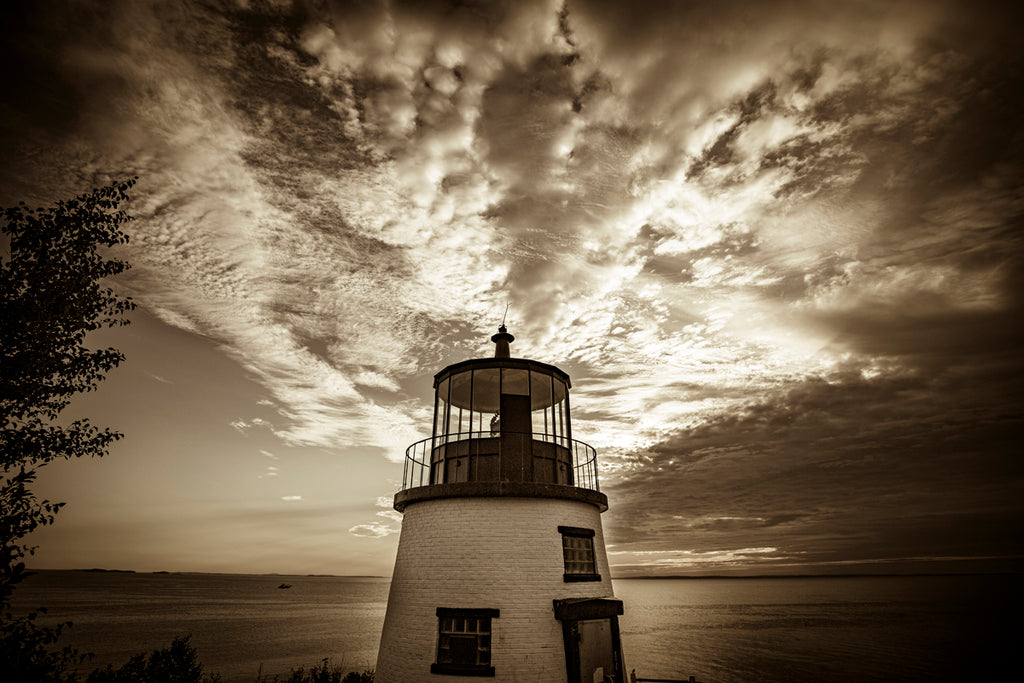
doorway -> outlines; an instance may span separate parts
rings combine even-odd
[[[617,616],[622,613],[622,602],[616,599],[599,598],[595,599],[555,600],[556,615],[562,622],[566,660],[567,680],[571,683],[625,683]]]

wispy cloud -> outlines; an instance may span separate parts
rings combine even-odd
[[[370,524],[362,524],[351,527],[349,531],[352,535],[373,538],[381,538],[393,534],[398,533],[398,530],[382,523],[375,522]]]
[[[842,4],[666,3],[643,13],[618,3],[545,1],[476,7],[368,3],[307,9],[226,5],[121,5],[115,13],[86,8],[58,44],[27,33],[16,42],[50,81],[67,84],[47,109],[70,120],[32,116],[32,98],[11,106],[2,199],[53,199],[127,173],[141,175],[132,208],[131,274],[117,284],[166,323],[210,339],[266,390],[270,419],[244,415],[231,426],[253,439],[257,428],[288,446],[375,447],[394,460],[430,429],[430,404],[422,381],[447,363],[490,352],[486,341],[508,301],[517,354],[562,365],[574,374],[574,435],[600,447],[609,487],[628,502],[609,527],[616,536],[653,542],[659,523],[701,534],[751,534],[731,547],[767,547],[757,532],[805,534],[817,524],[851,524],[854,501],[888,500],[898,481],[924,509],[948,491],[968,515],[984,515],[982,499],[1010,505],[998,483],[978,477],[969,495],[953,486],[979,457],[961,436],[993,439],[992,471],[1009,472],[1004,436],[1019,420],[1020,330],[1024,200],[1016,53],[999,10],[983,13],[959,3]],[[352,527],[352,534],[381,537],[391,529],[380,522]],[[844,490],[843,511],[810,492]],[[941,454],[921,472],[921,455],[941,441]],[[94,24],[107,27],[102,47],[89,37]]]

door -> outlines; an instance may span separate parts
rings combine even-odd
[[[623,662],[617,616],[623,613],[622,602],[614,598],[568,598],[554,601],[555,615],[562,623],[565,652],[567,681],[571,683],[625,683],[625,666]]]
[[[616,672],[614,642],[610,618],[581,620],[577,622],[578,653],[579,661],[580,683],[604,683],[615,680],[614,676]]]
[[[503,481],[526,482],[532,481],[532,441],[530,415],[530,397],[503,393],[500,398],[501,463],[502,477]]]

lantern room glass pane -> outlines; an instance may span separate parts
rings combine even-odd
[[[448,435],[456,435],[459,431],[459,425],[460,409],[453,406],[449,406],[448,415],[448,420],[445,433]]]
[[[444,427],[447,423],[446,413],[448,402],[449,381],[447,378],[438,384],[437,391],[437,403],[435,417],[436,421],[434,429],[434,435],[439,436],[445,433]]]
[[[499,369],[495,368],[475,369],[473,380],[473,410],[479,413],[487,413],[491,415],[499,410]],[[490,415],[486,418],[489,422]]]
[[[550,375],[534,371],[531,371],[530,385],[531,389],[531,411],[537,411],[552,404],[552,383],[553,379]]]
[[[552,401],[552,376],[545,374],[531,371],[531,415],[532,433],[537,434],[551,434],[551,420],[550,409]]]
[[[553,401],[557,403],[565,400],[566,394],[566,385],[560,380],[554,378],[553,385]]]
[[[553,420],[554,432],[560,437],[564,437],[565,433],[563,411],[564,401],[558,401],[554,407],[554,416]]]
[[[450,386],[447,428],[447,435],[455,435],[467,431],[469,426],[470,387],[471,372],[453,374],[450,378]]]
[[[553,391],[552,422],[553,432],[558,436],[561,443],[564,438],[568,436],[567,431],[567,390],[565,385],[562,381],[555,379],[552,386]]]
[[[451,391],[449,400],[452,405],[461,408],[466,409],[470,409],[470,390],[471,372],[463,372],[451,376]]]
[[[502,368],[502,378],[501,393],[507,395],[520,395],[527,396],[530,394],[529,385],[529,375],[526,369]]]

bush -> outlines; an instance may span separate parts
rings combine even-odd
[[[261,675],[257,675],[257,683],[373,683],[374,674],[373,670],[365,670],[361,673],[352,671],[342,676],[342,665],[331,665],[328,658],[324,658],[319,665],[314,665],[308,672],[302,667],[294,669],[284,678],[276,675],[271,679],[265,679]]]
[[[221,680],[217,674],[203,675],[203,666],[199,662],[195,648],[190,643],[190,635],[175,639],[169,647],[154,651],[148,655],[141,654],[131,657],[128,662],[116,670],[109,665],[104,669],[97,669],[89,674],[86,683],[216,683]]]
[[[361,673],[354,672],[349,672],[342,681],[342,683],[373,683],[374,675],[374,670],[365,670]]]

